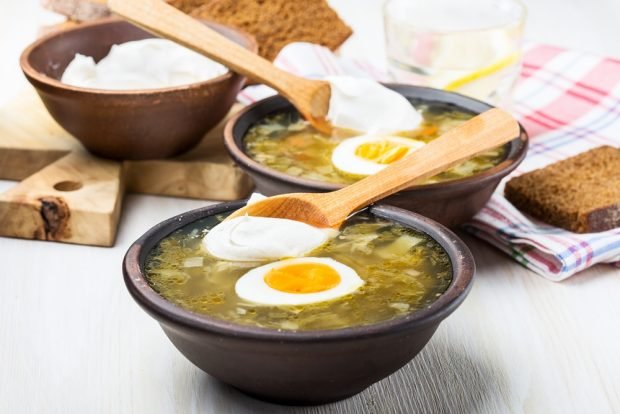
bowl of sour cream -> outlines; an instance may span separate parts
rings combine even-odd
[[[132,24],[116,19],[108,19],[49,34],[34,42],[22,53],[20,64],[27,79],[35,88],[51,116],[67,131],[79,140],[90,152],[103,157],[117,159],[150,159],[170,157],[186,151],[196,145],[208,131],[223,119],[230,109],[244,81],[244,77],[205,57],[170,41],[157,38]],[[235,29],[214,23],[204,22],[212,29],[250,50],[256,51],[256,43],[252,37]]]

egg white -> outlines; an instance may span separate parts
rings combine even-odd
[[[375,174],[388,166],[390,164],[383,164],[374,162],[358,156],[355,153],[358,147],[364,144],[375,142],[386,141],[405,146],[409,148],[407,155],[426,144],[424,142],[408,138],[392,136],[372,135],[363,135],[343,140],[333,151],[331,160],[334,167],[341,172],[352,175],[361,176],[365,176]]]
[[[236,293],[240,298],[257,304],[273,306],[290,305],[303,305],[322,302],[339,298],[354,292],[362,286],[364,282],[353,269],[331,258],[315,257],[302,257],[282,260],[264,265],[253,269],[246,273],[236,282],[235,289]],[[272,288],[265,282],[264,278],[269,271],[286,266],[305,263],[320,263],[328,266],[337,272],[341,279],[338,285],[325,291],[309,293],[287,293]]]

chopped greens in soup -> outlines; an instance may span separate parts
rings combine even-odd
[[[359,135],[351,131],[337,131],[330,137],[318,131],[300,117],[297,112],[282,112],[265,118],[251,127],[244,138],[244,144],[248,155],[261,164],[292,176],[331,183],[350,184],[371,173],[361,174],[350,173],[334,164],[332,157],[335,148],[346,139]],[[396,134],[398,138],[377,143],[368,143],[358,146],[354,151],[355,156],[380,164],[388,164],[406,156],[408,148],[396,142],[400,137],[408,139],[416,144],[429,142],[471,118],[473,114],[456,110],[451,107],[437,104],[431,105],[415,105],[424,117],[423,123],[417,130]],[[498,164],[504,159],[506,152],[505,147],[499,147],[476,156],[452,168],[426,180],[425,184],[443,182],[468,177],[489,169]]]
[[[279,306],[263,305],[241,299],[236,293],[235,285],[240,278],[253,269],[263,266],[267,262],[237,262],[218,259],[208,254],[202,247],[202,238],[224,217],[212,217],[200,220],[173,233],[161,241],[148,255],[145,266],[149,284],[162,296],[173,303],[188,310],[222,320],[244,325],[287,330],[309,330],[336,329],[371,324],[392,319],[427,307],[445,291],[451,282],[452,267],[449,256],[441,246],[427,235],[363,212],[352,217],[343,226],[339,235],[309,254],[315,261],[329,258],[353,269],[363,281],[363,285],[352,293],[338,298],[312,304]],[[328,275],[331,279],[320,283],[337,283],[338,275]],[[277,272],[270,274],[272,278],[280,276]]]

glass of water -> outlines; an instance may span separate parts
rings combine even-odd
[[[387,0],[384,6],[385,37],[389,71],[394,81],[428,86],[462,93],[498,105],[506,105],[520,70],[522,37],[526,14],[526,9],[519,0]]]

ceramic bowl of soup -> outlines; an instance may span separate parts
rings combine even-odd
[[[313,129],[284,98],[275,96],[254,103],[238,113],[228,122],[225,132],[225,144],[234,161],[254,180],[258,192],[269,195],[297,192],[323,192],[336,190],[363,177],[351,173],[361,156],[376,161],[383,162],[398,158],[399,143],[403,140],[427,142],[474,116],[491,108],[488,104],[459,94],[430,88],[405,85],[387,84],[386,86],[405,96],[423,115],[424,120],[419,129],[397,137],[396,143],[384,142],[379,145],[346,145],[356,133],[339,132],[339,136],[327,136]],[[525,157],[527,149],[527,134],[521,127],[520,135],[504,146],[488,151],[419,184],[389,197],[385,202],[429,217],[449,227],[453,227],[470,219],[485,205],[502,178],[514,170]],[[337,150],[339,154],[338,160],[332,157]]]
[[[48,111],[57,123],[76,138],[91,152],[99,156],[115,159],[151,159],[171,157],[186,151],[198,144],[207,132],[224,118],[235,101],[236,97],[244,82],[244,77],[231,71],[208,80],[183,85],[152,89],[114,90],[72,86],[59,81],[65,70],[77,53],[93,57],[97,62],[108,54],[112,45],[152,38],[151,34],[127,22],[113,18],[79,25],[73,28],[53,32],[37,40],[25,49],[20,58],[21,67],[28,80],[35,88]],[[258,49],[252,37],[231,27],[205,22],[208,26],[229,39],[254,52]]]
[[[270,294],[263,284],[276,283],[274,278],[285,273],[282,266],[273,274],[260,270],[285,261],[250,263],[216,259],[203,248],[203,239],[210,229],[246,202],[232,202],[201,208],[172,218],[153,227],[130,247],[123,262],[124,281],[131,295],[148,314],[158,321],[166,335],[180,352],[198,367],[218,379],[258,398],[285,404],[317,404],[340,400],[351,396],[398,370],[420,352],[442,321],[460,305],[470,288],[475,268],[471,252],[450,230],[432,220],[408,211],[387,205],[376,205],[352,216],[328,242],[307,255],[293,260],[311,267],[328,263],[336,273],[334,279],[321,289],[313,288],[311,295],[325,295],[317,302],[302,304],[308,293],[288,293],[286,306],[269,305]],[[281,278],[271,293],[278,295],[290,288]],[[247,288],[241,296],[238,289],[241,283]]]

